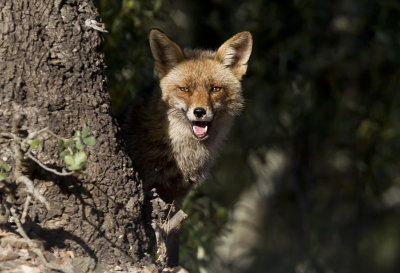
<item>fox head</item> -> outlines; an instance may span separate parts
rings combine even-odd
[[[252,35],[246,31],[240,32],[229,39],[219,47],[217,51],[199,50],[188,50],[182,51],[180,47],[159,30],[152,29],[149,36],[150,46],[160,81],[162,99],[168,107],[168,115],[179,121],[180,127],[184,127],[196,140],[205,140],[212,134],[213,124],[238,114],[242,107],[243,103],[240,80],[247,70],[247,65],[252,49]]]

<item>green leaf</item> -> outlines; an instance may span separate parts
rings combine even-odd
[[[82,138],[86,138],[87,137],[89,132],[89,128],[88,127],[84,127],[82,130]]]
[[[69,147],[74,147],[75,145],[75,141],[72,139],[66,139],[64,142],[64,144],[66,148]]]
[[[127,4],[125,5],[127,9],[133,9],[133,8],[135,5],[135,1],[133,0],[129,0],[125,3]]]
[[[82,151],[77,153],[74,156],[74,158],[75,164],[83,166],[81,165],[84,165],[86,163],[87,157],[85,152]]]
[[[74,157],[70,155],[66,155],[64,158],[65,163],[69,165],[74,165],[75,163]]]
[[[70,151],[69,150],[65,150],[61,152],[60,155],[62,159],[65,160],[64,157],[65,159],[65,156],[71,155]]]
[[[60,152],[64,151],[65,149],[65,145],[64,140],[60,139],[59,140],[59,146]]]
[[[79,137],[78,138],[81,136],[81,133],[78,129],[78,131],[75,131],[74,136],[73,138]]]
[[[94,146],[96,142],[95,138],[94,136],[90,136],[85,138],[84,137],[83,141],[86,145],[90,146]]]
[[[1,166],[0,166],[3,171],[5,172],[9,172],[11,170],[11,166],[10,166],[7,164],[1,164]]]
[[[83,149],[83,145],[81,139],[80,138],[76,140],[75,145],[76,149],[81,150]]]
[[[68,168],[69,170],[74,171],[81,170],[84,166],[86,163],[87,158],[86,153],[81,151],[81,152],[76,153],[74,156],[66,156],[65,159],[66,163],[69,165]]]
[[[32,149],[36,149],[40,143],[41,143],[39,139],[35,139],[30,142],[30,146]]]
[[[159,11],[162,5],[162,0],[156,0],[154,4],[154,11],[157,12]]]
[[[0,181],[4,180],[6,178],[4,174],[0,172]]]
[[[72,171],[80,170],[82,167],[76,164],[72,164],[74,165],[68,166],[68,169]]]

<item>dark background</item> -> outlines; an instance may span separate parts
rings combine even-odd
[[[151,90],[156,82],[147,36],[150,27],[160,28],[182,47],[216,48],[238,31],[249,30],[253,35],[254,45],[248,71],[243,81],[246,108],[238,119],[214,170],[212,179],[191,194],[185,209],[190,216],[185,224],[181,250],[182,264],[192,272],[328,272],[400,272],[400,74],[400,2],[396,0],[356,1],[347,0],[329,1],[316,0],[302,1],[230,1],[224,0],[204,1],[128,0],[124,1],[98,0],[97,5],[109,33],[105,35],[105,43],[108,83],[116,115],[120,115],[138,94]],[[224,256],[221,251],[225,248],[242,253]],[[241,241],[229,247],[235,236]],[[236,216],[244,211],[244,216]]]

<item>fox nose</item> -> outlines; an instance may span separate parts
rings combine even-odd
[[[198,107],[200,108],[195,108],[193,112],[196,117],[199,118],[203,117],[206,113],[206,110],[203,108],[202,108]]]

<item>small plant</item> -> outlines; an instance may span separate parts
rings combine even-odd
[[[90,146],[95,145],[95,136],[89,136],[89,127],[85,127],[80,131],[76,131],[73,137],[66,139],[59,139],[60,155],[63,160],[67,165],[68,170],[73,171],[81,171],[85,168],[87,159],[87,155],[83,150],[85,145]]]
[[[30,146],[32,149],[36,149],[41,143],[42,142],[38,139],[34,139],[30,142]]]
[[[1,164],[0,167],[0,181],[4,180],[6,178],[6,174],[4,174],[10,172],[11,168],[12,167],[6,164]]]

